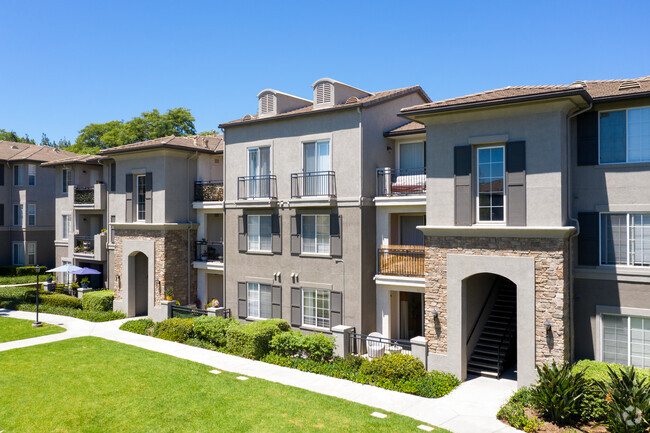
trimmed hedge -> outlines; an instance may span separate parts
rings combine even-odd
[[[42,291],[39,297],[39,303],[42,305],[46,305],[54,307],[59,307],[77,309],[82,309],[82,300],[78,298],[71,296],[57,293],[45,294],[44,295]]]
[[[332,358],[334,350],[334,338],[323,334],[317,333],[303,335],[300,331],[289,331],[280,333],[274,336],[269,345],[271,351],[282,356],[296,356],[307,357],[315,361],[328,360]]]
[[[387,380],[391,382],[406,381],[423,377],[426,373],[423,363],[418,359],[410,355],[399,353],[391,353],[380,357],[362,365],[359,370],[360,373],[369,376],[373,382],[378,382],[383,380]]]
[[[233,319],[226,319],[222,317],[214,316],[202,316],[194,319],[194,323],[193,334],[195,338],[205,341],[217,347],[225,347],[227,342],[226,334],[229,327],[234,325],[239,326],[238,322]]]
[[[153,333],[154,337],[177,342],[183,342],[192,336],[194,320],[192,319],[172,318],[164,321],[155,323]]]
[[[100,312],[96,311],[86,311],[81,309],[58,307],[46,305],[43,305],[38,307],[40,312],[68,316],[94,322],[102,322],[127,318],[124,313],[117,311]],[[19,304],[17,310],[34,312],[36,310],[34,304]]]
[[[122,330],[144,335],[151,335],[153,331],[155,324],[152,319],[139,319],[135,320],[128,321],[122,324],[119,329]]]
[[[0,276],[35,276],[36,274],[35,266],[0,266]]]
[[[82,300],[83,308],[84,310],[93,311],[112,311],[113,309],[114,292],[111,290],[99,290],[101,291],[96,291],[84,293]]]
[[[226,348],[230,353],[247,358],[258,359],[269,353],[270,348],[269,345],[273,337],[282,332],[290,330],[290,325],[286,321],[278,319],[272,319],[261,321],[253,322],[243,325],[237,325],[228,327],[226,334],[227,341]]]

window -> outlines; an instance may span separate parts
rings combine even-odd
[[[15,204],[13,208],[14,208],[13,219],[13,225],[16,226],[22,226],[23,224],[23,205],[21,204]]]
[[[248,215],[248,251],[272,251],[272,217],[269,215]]]
[[[302,215],[301,228],[301,253],[323,254],[326,255],[330,254],[330,215]]]
[[[599,113],[600,164],[650,161],[650,107],[604,112]]]
[[[17,266],[21,266],[24,265],[24,244],[21,242],[15,242],[17,243],[13,243],[13,265]]]
[[[27,265],[35,265],[36,263],[36,243],[34,242],[28,242],[27,245]]]
[[[70,235],[72,232],[72,220],[71,215],[62,215],[62,239],[68,239]]]
[[[478,179],[478,222],[500,222],[504,221],[504,180],[505,176],[504,167],[504,146],[496,147],[483,147],[477,149]]]
[[[270,187],[270,147],[260,147],[258,148],[252,148],[248,149],[248,175],[253,178],[249,180],[248,193],[250,198],[263,197],[269,197],[271,192]]]
[[[71,180],[71,169],[66,168],[62,170],[62,192],[67,194],[68,190],[68,186],[72,183]]]
[[[14,168],[14,178],[13,185],[16,186],[23,186],[24,170],[24,165],[15,165]]]
[[[74,275],[70,273],[66,272],[62,272],[62,280],[64,284],[69,284],[73,283]],[[61,265],[71,264],[73,263],[69,260],[62,260]],[[58,277],[57,280],[58,282]]]
[[[303,288],[303,310],[302,324],[305,326],[311,326],[325,328],[330,328],[330,292],[326,290]]]
[[[137,221],[144,221],[146,216],[145,206],[146,196],[146,175],[142,174],[136,176],[136,186],[137,208]]]
[[[270,319],[272,316],[272,290],[270,285],[255,283],[247,283],[247,316],[253,318]]]
[[[610,213],[601,215],[600,240],[600,247],[601,265],[650,266],[650,214],[634,213]]]
[[[425,147],[423,142],[415,142],[413,143],[403,143],[399,144],[399,165],[400,169],[422,169],[425,165]]]
[[[35,226],[36,224],[36,204],[28,204],[28,225],[31,226]]]
[[[303,176],[303,196],[318,196],[330,194],[330,186],[328,173],[330,170],[330,144],[328,140],[321,141],[307,142],[303,143],[303,172],[312,174]],[[313,174],[320,173],[317,175]]]
[[[110,235],[110,243],[114,244],[115,242],[115,237],[114,228],[113,224],[114,224],[116,220],[116,216],[115,215],[111,215],[110,218],[110,222],[111,224],[109,225]]]
[[[602,326],[601,349],[602,357],[602,361],[607,362],[633,366],[639,368],[650,368],[650,318],[604,314],[601,316]]]
[[[36,165],[32,164],[28,164],[28,185],[31,186],[35,186],[36,184]]]

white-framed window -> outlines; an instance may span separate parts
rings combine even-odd
[[[330,214],[325,215],[301,215],[301,253],[330,255]]]
[[[504,211],[505,181],[505,146],[477,147],[477,200],[478,222],[503,222],[505,213]]]
[[[650,107],[599,112],[599,160],[601,164],[644,162],[650,161]]]
[[[60,274],[62,274],[62,278],[63,284],[69,284],[73,283],[74,276],[68,272],[64,272]],[[62,266],[67,264],[71,264],[73,263],[69,260],[62,260],[61,263]],[[57,281],[58,283],[58,278]]]
[[[248,195],[250,198],[269,197],[271,193],[271,183],[270,179],[271,169],[271,157],[270,146],[265,146],[261,147],[248,148],[248,176],[250,177],[248,181]]]
[[[146,174],[140,174],[136,176],[136,196],[137,200],[136,204],[137,208],[136,219],[139,221],[145,221],[146,217],[146,210],[145,206],[146,200]]]
[[[247,247],[248,251],[272,251],[272,219],[271,215],[247,215],[248,221],[247,220],[248,231],[248,243]]]
[[[28,204],[28,215],[27,213],[28,219],[28,226],[35,226],[36,224],[36,204]]]
[[[72,220],[71,215],[62,215],[62,239],[68,239],[70,235],[72,232]]]
[[[247,283],[247,316],[252,318],[269,319],[272,317],[272,289],[270,285],[255,283]]]
[[[28,164],[28,186],[35,186],[36,184],[36,165],[32,164]]]
[[[23,266],[24,264],[24,244],[21,242],[14,242],[13,245],[13,265],[16,266]]]
[[[23,224],[23,204],[14,204],[13,207],[13,225],[16,226],[22,226]]]
[[[411,142],[399,143],[398,148],[399,148],[398,155],[398,164],[399,168],[406,171],[404,175],[409,175],[408,170],[413,170],[413,174],[420,174],[414,169],[421,169],[425,167],[425,147],[424,142],[421,141],[417,142]]]
[[[72,173],[70,168],[64,168],[62,171],[62,192],[67,194],[68,190],[68,186],[72,184]]]
[[[13,185],[16,186],[23,186],[24,184],[24,165],[20,164],[18,165],[14,165],[13,174],[14,175],[13,180]]]
[[[330,291],[321,289],[303,288],[302,293],[303,297],[302,302],[302,322],[303,326],[309,326],[323,328],[330,328]]]
[[[36,242],[27,242],[27,265],[35,265],[36,263]]]
[[[650,266],[650,213],[600,213],[600,265]]]
[[[603,362],[616,363],[626,365],[631,365],[638,368],[650,368],[650,318],[609,314],[601,314],[601,324],[602,328],[601,337],[601,358]]]

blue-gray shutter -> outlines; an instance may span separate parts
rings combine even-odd
[[[5,182],[4,165],[0,164],[0,186],[2,186],[6,183]]]
[[[300,327],[302,324],[302,291],[300,287],[291,287],[291,325],[295,327]]]
[[[282,318],[282,286],[274,285],[271,287],[272,291],[272,318]]]
[[[341,226],[342,228],[341,220],[341,216],[337,214],[330,214],[330,255],[333,257],[342,257],[342,243]]]
[[[330,294],[330,327],[337,326],[342,324],[342,292],[332,291]]]
[[[578,237],[578,264],[586,266],[598,266],[600,262],[599,253],[599,213],[595,212],[580,212],[578,215],[578,219],[580,227],[580,233]]]
[[[506,208],[507,214],[506,221],[509,226],[526,226],[526,162],[525,141],[514,141],[506,143],[506,195],[507,203]]]
[[[134,209],[133,206],[133,174],[126,174],[125,187],[126,206],[125,209],[125,220],[128,224],[134,221],[133,214]]]
[[[271,215],[272,221],[271,236],[272,234],[272,252],[275,254],[281,254],[282,250],[281,233],[281,216],[276,213]]]
[[[116,191],[116,163],[114,162],[110,164],[110,189],[111,193]]]
[[[148,171],[145,175],[145,223],[152,223],[152,216],[153,212],[152,207],[152,191],[153,187],[152,182],[152,173]]]
[[[291,255],[299,255],[301,251],[301,215],[294,215],[290,217],[291,240],[290,245]]]
[[[238,217],[238,248],[240,252],[247,252],[247,215],[242,215]]]
[[[597,111],[590,111],[577,116],[577,166],[583,166],[596,165],[599,163],[598,158],[598,121],[599,119]]]
[[[471,177],[472,171],[472,149],[471,145],[454,146],[454,187],[455,195],[454,203],[455,209],[455,225],[460,226],[471,226],[473,221],[472,214],[473,205],[472,194]]]
[[[238,317],[244,320],[247,316],[247,282],[238,282]]]

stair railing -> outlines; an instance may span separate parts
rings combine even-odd
[[[500,279],[496,277],[487,297],[482,307],[470,332],[469,332],[466,344],[469,344],[479,322],[492,295]]]
[[[513,325],[513,322],[516,316],[511,316],[508,321],[505,332],[503,334],[499,342],[497,356],[497,380],[501,377],[503,370],[503,365],[507,352],[504,346],[507,341],[509,343],[513,335],[515,328]],[[501,357],[503,351],[503,359]]]

